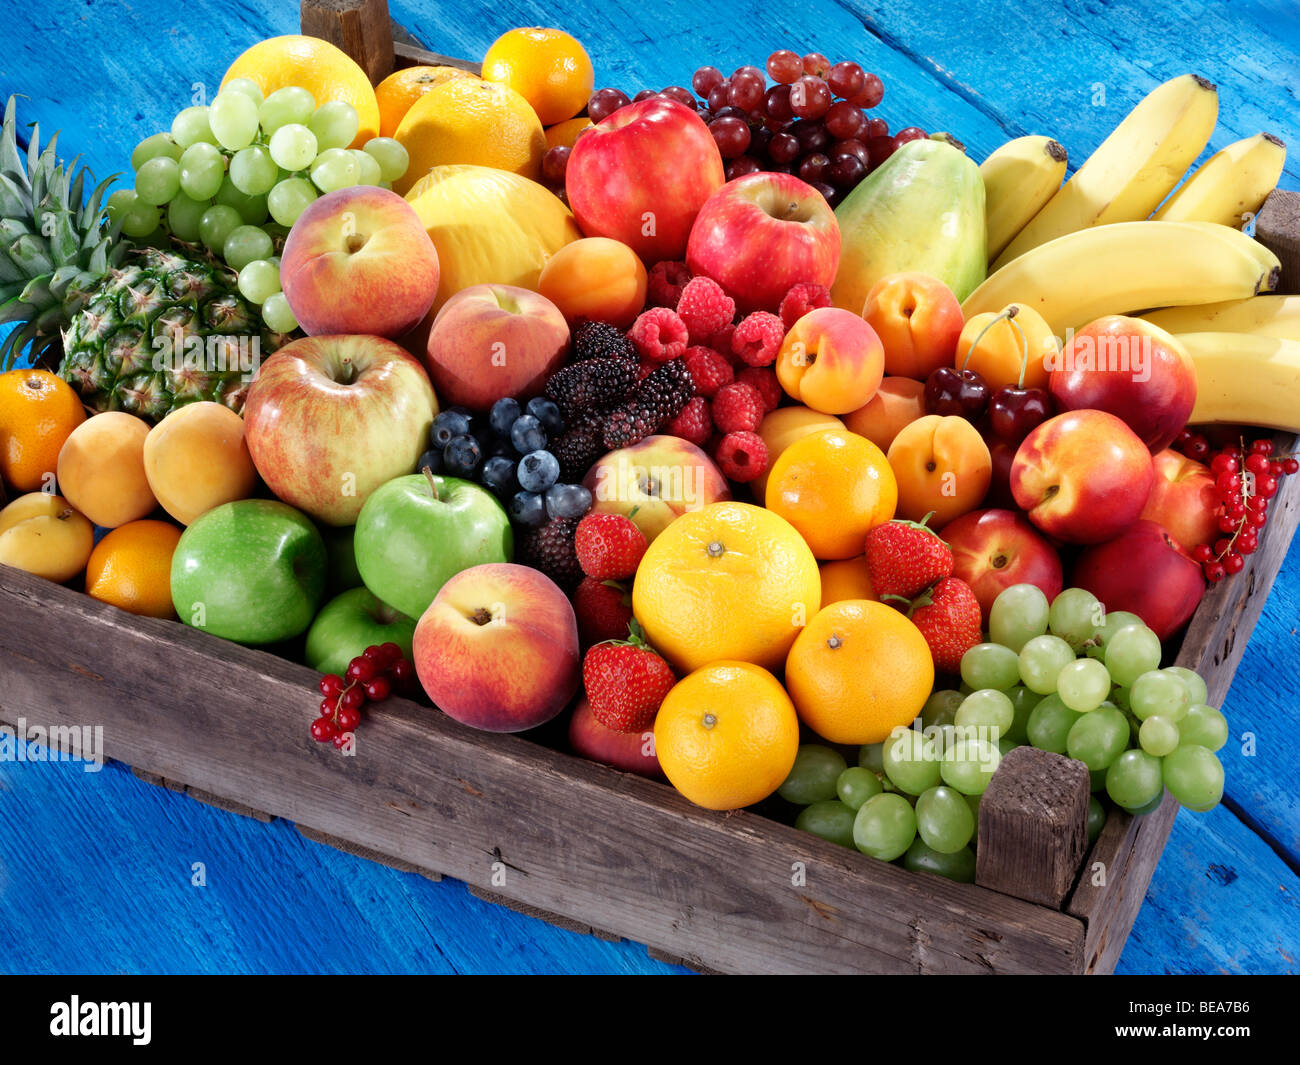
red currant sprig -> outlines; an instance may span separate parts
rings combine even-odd
[[[338,750],[347,745],[361,720],[361,711],[367,702],[380,702],[388,698],[393,691],[403,692],[407,690],[414,676],[413,664],[403,657],[401,649],[397,644],[390,642],[382,645],[370,646],[359,656],[351,660],[343,677],[336,674],[325,674],[319,683],[319,689],[323,697],[320,707],[321,716],[313,720],[310,729],[311,737],[319,742],[331,741]]]

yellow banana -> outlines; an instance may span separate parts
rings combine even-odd
[[[1203,221],[1238,227],[1258,212],[1269,193],[1275,188],[1285,165],[1286,151],[1284,143],[1272,134],[1262,133],[1234,143],[1217,152],[1192,174],[1152,216],[1153,220],[1176,221]]]
[[[1045,136],[1024,136],[1005,143],[991,154],[979,167],[985,186],[987,249],[990,260],[995,259],[1061,186],[1067,166],[1067,152],[1057,141]]]
[[[1167,222],[1137,221],[1085,229],[1058,238],[1028,252],[987,278],[961,305],[965,319],[1018,302],[1037,309],[1058,337],[1069,327],[1078,328],[1103,315],[1131,313],[1152,307],[1177,306],[1251,297],[1275,286],[1281,268],[1276,256],[1259,246],[1269,262],[1262,264],[1250,238],[1229,227]]]
[[[1228,332],[1197,332],[1177,335],[1192,358],[1197,378],[1197,395],[1190,422],[1242,424],[1300,433],[1300,341],[1280,338]]]
[[[1161,84],[1141,101],[994,261],[992,269],[997,270],[1039,245],[1076,231],[1106,224],[1148,219],[1208,143],[1217,119],[1217,91],[1213,83],[1189,73]]]
[[[1139,316],[1172,333],[1216,332],[1243,333],[1300,341],[1300,295],[1261,295],[1250,298],[1198,305],[1166,308]]]

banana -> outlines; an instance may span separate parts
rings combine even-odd
[[[1265,249],[1247,247],[1257,243],[1230,227],[1167,222],[1137,221],[1091,228],[1062,236],[1027,253],[988,277],[961,305],[965,319],[1018,302],[1037,309],[1058,337],[1069,327],[1079,327],[1103,315],[1131,313],[1153,307],[1177,306],[1251,297],[1275,286],[1280,270],[1279,260]]]
[[[1024,136],[1007,142],[992,153],[979,167],[985,185],[987,245],[988,257],[993,260],[1060,188],[1067,166],[1067,152],[1057,141],[1045,136]]]
[[[1217,119],[1218,100],[1215,85],[1197,75],[1187,74],[1161,84],[1140,102],[1000,254],[990,269],[998,270],[1031,249],[1069,233],[1099,225],[1148,219],[1208,143]]]
[[[1192,358],[1197,378],[1197,396],[1189,422],[1243,424],[1300,433],[1300,341],[1232,332],[1195,332],[1176,335]]]
[[[1171,333],[1217,332],[1242,333],[1300,341],[1300,296],[1262,295],[1250,298],[1198,305],[1166,308],[1139,316]]]
[[[1285,165],[1286,151],[1284,143],[1272,134],[1262,133],[1233,143],[1215,154],[1193,173],[1152,216],[1153,220],[1176,221],[1203,221],[1238,227],[1258,213],[1269,193],[1275,188]]]

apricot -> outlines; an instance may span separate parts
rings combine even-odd
[[[862,407],[876,394],[884,372],[884,357],[880,339],[870,325],[855,314],[838,308],[826,307],[813,310],[799,319],[787,334],[776,363],[777,377],[784,390],[796,401],[823,413],[844,414]]]
[[[976,508],[985,497],[991,480],[992,461],[989,449],[979,432],[968,420],[954,416],[929,415],[912,422],[899,432],[888,449],[887,457],[898,484],[897,517],[918,522],[933,511],[929,526],[936,531],[952,520]]]
[[[90,521],[76,510],[61,496],[43,492],[34,492],[19,497],[0,510],[0,565],[8,565],[58,583],[70,580],[84,570],[94,546],[94,529]]]
[[[951,364],[964,323],[960,302],[952,291],[941,280],[919,272],[902,272],[884,276],[869,290],[862,316],[875,330],[883,345],[885,373],[923,380],[935,369]]]
[[[1047,389],[1050,369],[1055,365],[1060,351],[1058,340],[1042,316],[1030,306],[1012,303],[998,313],[990,312],[973,316],[965,325],[958,339],[952,364],[957,368],[974,370],[984,378],[990,389],[1019,385],[1023,366],[1025,387]]]
[[[885,376],[876,394],[866,405],[844,416],[844,427],[869,439],[883,450],[887,451],[895,436],[906,426],[924,415],[924,384],[910,377],[900,376]]]
[[[254,490],[257,474],[245,442],[243,418],[228,408],[216,402],[195,402],[173,411],[150,431],[145,441],[143,455],[146,475],[153,494],[166,511],[181,524],[188,525],[208,510],[224,503],[248,498]]]
[[[547,262],[540,274],[538,291],[557,306],[570,323],[583,318],[610,323],[620,328],[629,327],[644,307],[646,297],[647,273],[640,259],[632,249],[619,241],[604,237],[590,237],[574,241],[559,249]]]
[[[60,452],[57,465],[57,483],[67,501],[96,525],[111,528],[145,517],[157,507],[157,501],[150,487],[143,458],[144,445],[151,428],[140,418],[120,411],[97,414],[78,426],[68,438]]]
[[[792,406],[777,409],[768,413],[761,422],[758,431],[768,450],[768,470],[752,482],[755,500],[762,501],[765,497],[767,479],[775,462],[791,444],[805,436],[830,429],[844,429],[844,424],[839,418],[802,406]]]

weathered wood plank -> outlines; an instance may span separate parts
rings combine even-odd
[[[1282,294],[1300,294],[1300,192],[1284,189],[1276,189],[1269,195],[1256,220],[1256,238],[1277,254],[1281,262],[1281,275],[1277,293]]]
[[[302,33],[329,41],[354,59],[365,70],[373,85],[377,84],[390,74],[394,67],[393,41],[387,0],[300,0],[300,25]]]

